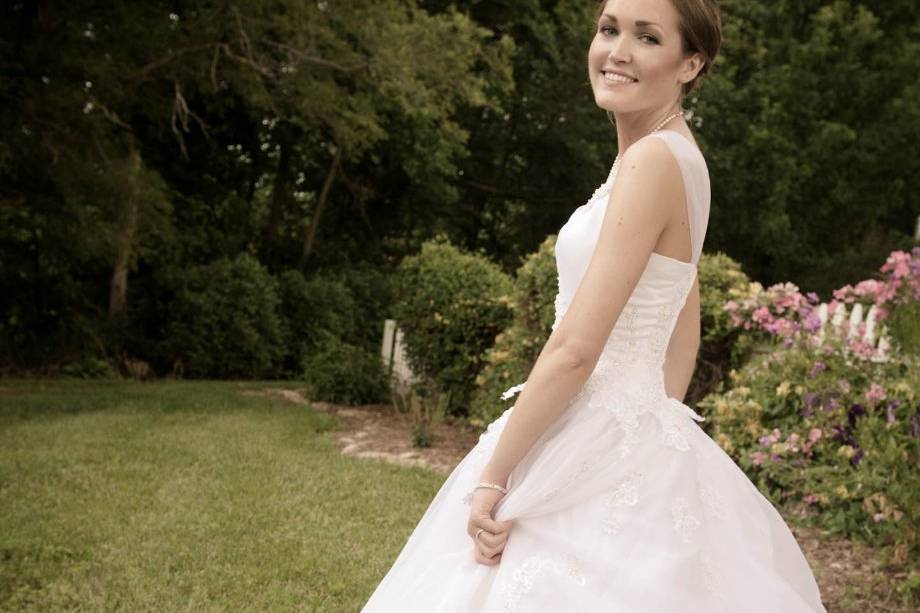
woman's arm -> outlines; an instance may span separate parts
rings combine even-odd
[[[677,207],[685,206],[685,195],[679,166],[667,144],[660,139],[650,138],[633,143],[621,158],[619,171],[610,196],[592,257],[567,311],[541,352],[512,411],[490,460],[481,475],[482,480],[505,485],[511,472],[536,441],[565,410],[570,400],[589,377],[618,318],[646,266],[658,239]]]
[[[700,328],[700,302],[698,278],[695,279],[684,305],[679,315],[666,352],[664,370],[664,379],[666,392],[669,397],[683,401],[695,370],[696,360],[700,344],[701,335]]]

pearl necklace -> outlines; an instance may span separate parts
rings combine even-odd
[[[616,177],[619,168],[620,154],[618,153],[608,176],[604,183],[597,188],[588,202],[592,201],[611,187]],[[671,119],[685,113],[686,112],[682,109],[670,115],[663,120],[655,127],[647,133],[641,138],[658,131]]]

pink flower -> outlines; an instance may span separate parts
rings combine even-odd
[[[773,317],[769,310],[766,306],[761,306],[752,313],[752,319],[756,322],[762,324],[762,325],[773,321]]]
[[[841,288],[837,289],[833,291],[833,295],[835,299],[841,302],[847,303],[851,303],[855,300],[852,295],[852,286],[848,284]]]
[[[867,401],[871,402],[875,402],[883,400],[886,398],[885,390],[878,383],[872,382],[870,388],[865,394]]]
[[[803,497],[803,501],[807,504],[813,504],[819,501],[818,497],[814,494],[807,494]]]
[[[868,279],[860,282],[853,288],[853,293],[859,297],[865,297],[875,299],[876,296],[883,292],[885,288],[883,284],[876,280],[872,279]]]
[[[756,451],[751,454],[751,460],[754,465],[761,465],[765,462],[767,458],[767,454],[760,451]]]
[[[818,441],[822,436],[822,430],[819,428],[811,428],[808,435],[808,441],[813,443]]]
[[[881,272],[892,272],[893,278],[901,278],[909,276],[910,272],[910,255],[904,251],[896,250],[889,255],[884,265],[880,268]]]

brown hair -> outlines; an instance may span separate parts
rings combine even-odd
[[[682,86],[682,92],[685,96],[695,89],[701,77],[709,71],[721,47],[721,16],[718,0],[669,0],[679,15],[679,30],[684,54],[700,53],[705,63],[694,79]],[[594,21],[596,25],[608,0],[601,0],[595,13]]]

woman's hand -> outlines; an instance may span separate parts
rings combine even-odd
[[[474,552],[476,561],[486,565],[498,565],[513,523],[512,521],[498,522],[491,517],[492,510],[498,501],[505,495],[501,492],[492,488],[476,488],[473,493],[471,501],[471,511],[467,531],[469,535],[474,541],[475,547]],[[484,529],[476,539],[476,534],[480,528]]]

